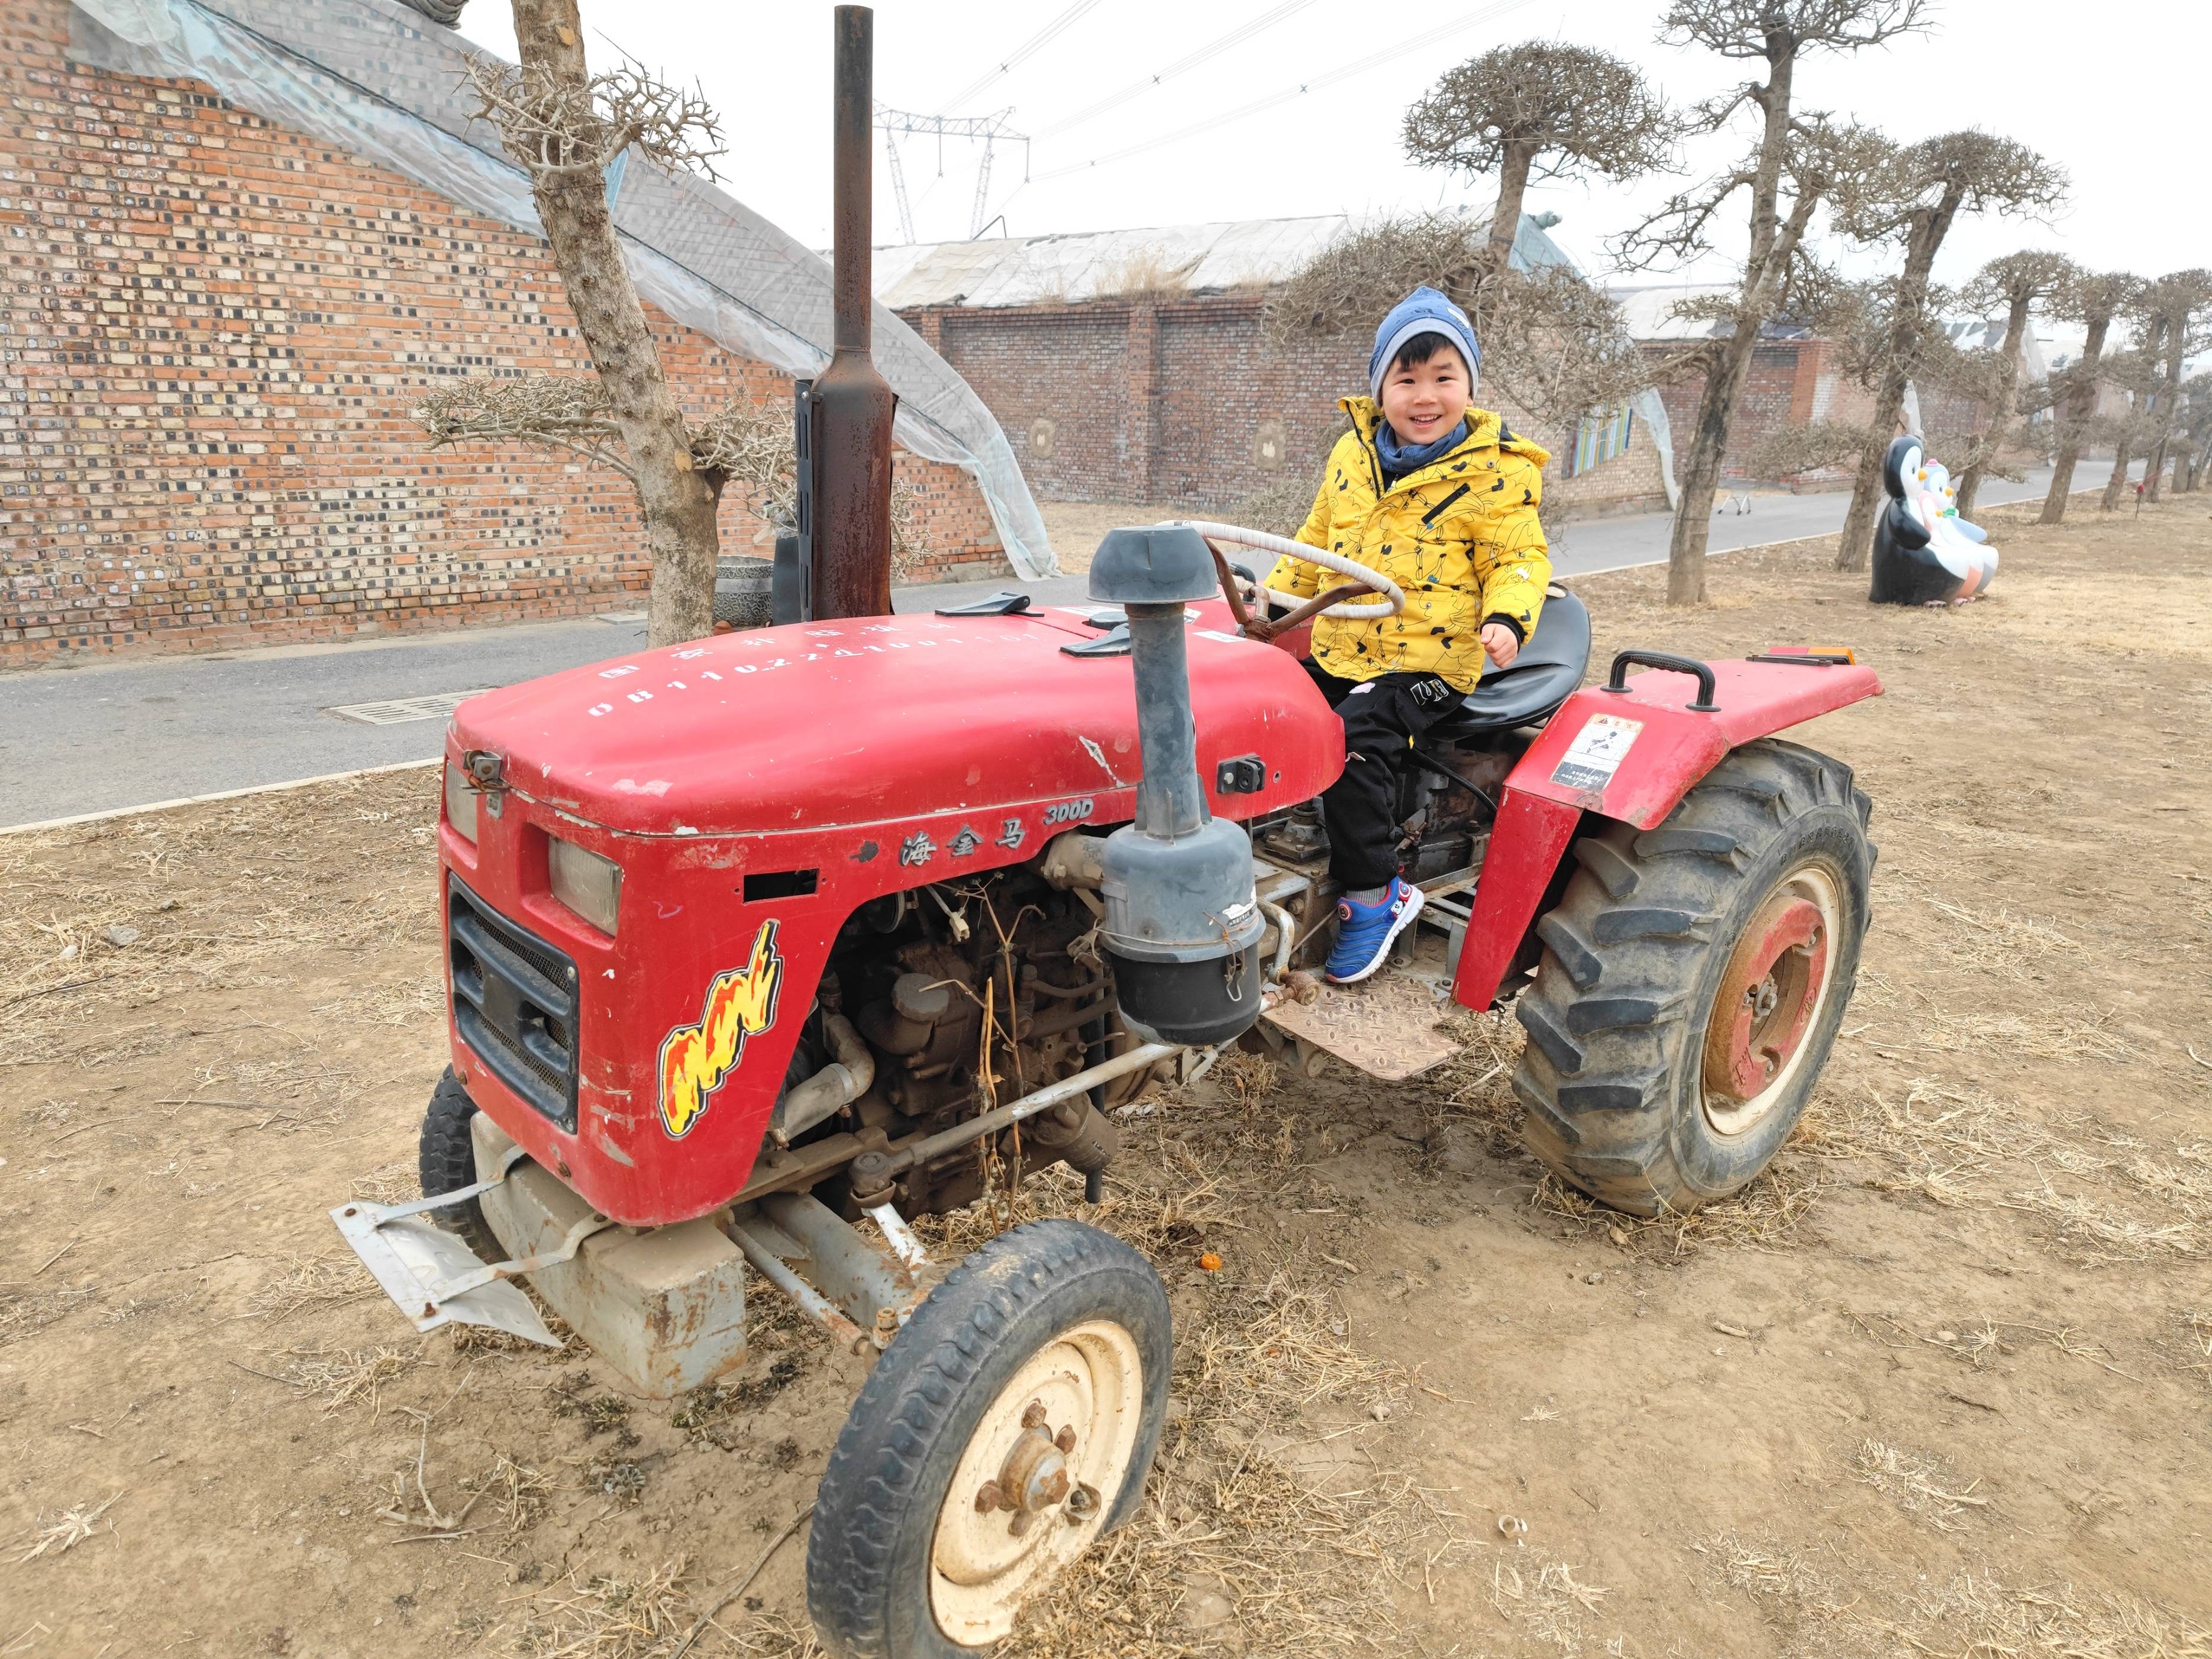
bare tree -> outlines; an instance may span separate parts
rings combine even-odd
[[[520,67],[478,57],[468,68],[483,112],[531,181],[534,203],[567,297],[596,372],[596,383],[509,396],[484,406],[505,437],[577,447],[600,461],[611,461],[618,441],[621,470],[635,489],[652,566],[647,637],[656,646],[697,637],[712,630],[718,483],[695,464],[695,441],[669,382],[623,253],[608,200],[605,169],[627,149],[672,171],[706,168],[722,150],[715,117],[700,98],[677,91],[629,66],[594,76],[586,66],[577,0],[513,0]],[[545,419],[542,430],[526,426],[535,416]]]
[[[1894,235],[1904,241],[1905,265],[1893,284],[1889,362],[1875,389],[1875,433],[1862,457],[1836,559],[1838,570],[1863,570],[1870,555],[1874,526],[1884,498],[1881,474],[1884,453],[1897,425],[1917,351],[1935,322],[1928,301],[1931,268],[1950,228],[1960,214],[2000,210],[2038,216],[2063,201],[2068,182],[2064,172],[2017,142],[1967,129],[1923,141],[1899,152],[1898,170],[1887,186],[1843,221],[1845,233],[1864,240]]]
[[[1496,48],[1450,70],[1404,116],[1403,141],[1407,158],[1424,167],[1449,167],[1472,179],[1497,172],[1499,188],[1486,248],[1492,270],[1505,270],[1519,228],[1526,189],[1531,180],[1592,174],[1618,180],[1631,179],[1668,165],[1676,125],[1663,100],[1633,67],[1603,52],[1555,41],[1534,40]]]
[[[2007,322],[2000,346],[2003,368],[1986,434],[1987,447],[1994,453],[2008,441],[2016,416],[2023,345],[2033,307],[2079,275],[2078,268],[2065,255],[2025,250],[1988,263],[1966,288],[1966,302],[1977,310],[2002,307]],[[1984,458],[1978,454],[1960,475],[1955,505],[1961,516],[1971,516],[1987,465]]]
[[[2038,522],[2054,525],[2063,521],[2083,444],[2094,416],[2101,387],[2108,368],[2104,360],[2106,342],[2114,315],[2132,302],[2141,280],[2124,272],[2100,273],[2081,271],[2052,295],[2053,314],[2084,324],[2085,344],[2078,358],[2053,376],[2052,390],[2057,441],[2053,477]]]
[[[2197,268],[2169,274],[2154,285],[2152,302],[2158,316],[2163,350],[2154,407],[2156,427],[2148,448],[2146,466],[2146,493],[2150,501],[2157,502],[2182,391],[2184,366],[2188,356],[2205,345],[2206,307],[2212,304],[2212,270]]]
[[[1670,541],[1668,598],[1674,605],[1703,603],[1712,494],[1718,483],[1733,415],[1762,328],[1786,311],[1810,270],[1803,243],[1816,214],[1834,197],[1856,198],[1886,148],[1874,133],[1799,114],[1793,105],[1799,61],[1820,52],[1856,52],[1925,27],[1928,0],[1672,0],[1658,33],[1663,42],[1703,47],[1723,58],[1765,66],[1763,79],[1753,79],[1700,106],[1686,131],[1710,135],[1729,129],[1742,111],[1755,115],[1759,133],[1751,152],[1737,167],[1672,201],[1615,242],[1615,258],[1627,269],[1681,264],[1711,253],[1718,216],[1741,193],[1749,200],[1749,240],[1734,301],[1711,317],[1717,326],[1692,366],[1704,372],[1698,416],[1680,471],[1681,489]]]

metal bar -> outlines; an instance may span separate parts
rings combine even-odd
[[[726,1223],[724,1230],[742,1251],[750,1263],[809,1315],[844,1341],[854,1352],[864,1352],[871,1344],[857,1325],[805,1281],[738,1222]]]
[[[872,363],[871,215],[872,11],[865,6],[842,5],[835,15],[834,210],[834,356],[812,390],[817,415],[811,574],[814,617],[820,620],[890,614],[890,509],[895,395]]]
[[[580,1219],[565,1235],[562,1244],[553,1251],[489,1265],[453,1279],[442,1279],[426,1287],[426,1293],[432,1300],[441,1303],[489,1284],[514,1278],[571,1260],[586,1238],[617,1224],[609,1218],[595,1213]]]
[[[836,9],[833,124],[834,350],[866,354],[872,349],[871,286],[872,267],[870,180],[872,62],[872,9],[842,4]]]
[[[1082,1097],[1093,1086],[1179,1054],[1182,1045],[1156,1042],[1144,1045],[923,1140],[910,1144],[894,1153],[881,1173],[890,1176],[947,1153],[1065,1102]]]
[[[893,1204],[887,1202],[866,1208],[865,1213],[876,1223],[889,1244],[910,1272],[917,1272],[931,1265],[927,1251]]]
[[[524,1149],[518,1144],[508,1148],[495,1175],[464,1188],[395,1206],[378,1206],[363,1201],[339,1207],[331,1213],[350,1215],[357,1210],[374,1213],[374,1225],[380,1226],[392,1220],[447,1207],[478,1195],[505,1182],[515,1164],[525,1156]]]

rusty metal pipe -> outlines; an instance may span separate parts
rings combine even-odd
[[[834,356],[812,386],[813,615],[819,619],[890,615],[890,507],[892,476],[892,428],[897,399],[871,361],[872,252],[872,10],[866,6],[842,5],[835,13],[834,208]]]

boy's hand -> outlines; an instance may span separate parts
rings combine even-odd
[[[1520,642],[1512,629],[1502,623],[1492,623],[1481,628],[1479,637],[1485,651],[1493,664],[1501,669],[1508,666],[1516,659],[1520,647]]]

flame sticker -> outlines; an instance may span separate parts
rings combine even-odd
[[[775,948],[778,923],[773,919],[763,922],[757,933],[746,966],[719,973],[708,988],[700,1023],[673,1028],[665,1038],[659,1051],[659,1109],[664,1128],[671,1139],[682,1139],[704,1115],[711,1095],[738,1066],[746,1038],[767,1031],[775,1020],[784,960]]]

